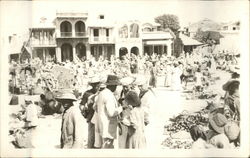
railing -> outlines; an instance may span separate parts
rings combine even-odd
[[[139,33],[133,33],[135,34],[130,33],[130,38],[139,38]]]
[[[53,46],[51,45],[56,45],[56,41],[54,40],[31,40],[31,45],[34,46],[51,46],[49,45]]]
[[[90,40],[92,42],[113,42],[113,38],[109,37],[91,37]]]
[[[61,37],[72,37],[72,32],[61,32]]]
[[[96,42],[100,41],[100,37],[93,37],[93,41],[97,41]]]
[[[80,37],[88,36],[87,35],[87,33],[85,32],[75,32],[75,36]]]

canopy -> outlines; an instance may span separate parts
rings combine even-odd
[[[190,46],[201,45],[204,44],[194,39],[192,39],[192,38],[182,34],[180,34],[180,37],[185,47],[186,46]]]
[[[145,44],[148,45],[167,45],[167,40],[156,40],[152,41],[146,41]]]
[[[143,40],[153,40],[151,39],[156,40],[169,39],[173,39],[174,37],[170,34],[172,33],[167,32],[159,31],[157,32],[143,32],[142,37]]]

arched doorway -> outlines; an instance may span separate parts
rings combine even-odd
[[[73,61],[73,50],[71,45],[67,43],[66,43],[61,46],[61,50],[62,54],[61,52],[62,56],[61,57],[63,62],[65,62],[67,60]]]
[[[76,21],[75,28],[75,35],[78,36],[84,36],[85,32],[85,26],[84,22],[80,21],[78,21],[77,23]]]
[[[79,59],[84,60],[85,57],[86,59],[86,48],[84,44],[82,43],[78,43],[76,46],[76,54]]]
[[[69,37],[72,36],[72,26],[70,22],[66,21],[65,21],[60,24],[60,28],[61,36],[65,36]]]
[[[132,53],[137,56],[138,54],[139,56],[139,51],[138,47],[132,47],[131,49],[131,53]]]
[[[121,47],[119,50],[119,58],[122,59],[122,56],[126,55],[128,52],[127,48],[125,47]]]

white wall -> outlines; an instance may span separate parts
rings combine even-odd
[[[224,50],[222,49],[230,51],[237,52],[239,53],[240,43],[241,42],[240,39],[240,34],[238,33],[221,33],[224,37],[225,38],[221,38],[220,41],[220,45],[217,47],[222,50]]]

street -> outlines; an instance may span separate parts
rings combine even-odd
[[[163,87],[158,87],[154,89],[156,97],[156,104],[151,108],[150,123],[146,127],[145,136],[146,134],[147,147],[151,149],[160,149],[165,148],[160,144],[166,139],[166,135],[164,135],[164,125],[169,124],[169,118],[176,116],[185,110],[188,112],[193,112],[198,111],[206,106],[207,104],[205,99],[187,100],[186,98],[187,94],[182,91],[172,91],[167,88]],[[36,148],[48,149],[53,148],[60,148],[60,137],[61,119],[61,115],[49,115],[39,119],[39,124],[35,133],[32,139],[33,143],[35,144]],[[221,79],[216,81],[215,85],[211,85],[209,88],[214,90],[216,93],[223,94],[222,85],[224,83],[230,78],[230,74],[226,72],[220,71],[216,71],[215,76],[219,76]],[[12,113],[21,109],[19,105],[11,105],[10,108],[10,112]],[[87,144],[87,123],[83,122],[86,128],[86,133],[82,133],[85,135],[85,141]]]

